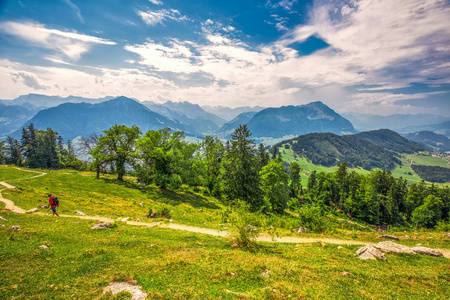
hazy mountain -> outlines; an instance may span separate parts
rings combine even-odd
[[[230,121],[237,117],[239,115],[243,113],[252,112],[258,112],[266,108],[258,106],[252,107],[247,106],[232,108],[221,106],[202,106],[202,108],[206,111],[214,114],[228,121]]]
[[[267,108],[257,113],[247,124],[253,138],[264,137],[280,138],[284,136],[293,135],[297,136],[314,132],[329,132],[337,134],[355,133],[356,132],[351,123],[346,119],[342,117],[323,103],[319,101],[299,106],[285,106],[277,108]]]
[[[94,133],[100,134],[103,131],[116,124],[123,124],[128,126],[137,125],[144,132],[151,130],[155,130],[166,127],[170,127],[175,130],[184,130],[184,126],[177,121],[169,119],[152,111],[143,105],[131,99],[125,97],[121,97],[97,104],[81,103],[65,103],[58,106],[42,110],[23,126],[33,123],[37,129],[45,129],[49,127],[58,132],[65,140],[72,139],[78,136],[85,136]],[[21,132],[19,129],[15,134],[16,138],[21,136]]]
[[[420,132],[404,134],[404,137],[415,142],[416,142],[437,152],[443,152],[450,151],[450,139],[444,135],[437,134],[433,132],[429,131],[422,131]]]
[[[232,133],[234,132],[235,128],[242,124],[245,124],[253,118],[253,116],[258,112],[246,112],[238,115],[237,117],[230,121],[224,124],[216,133],[217,136],[221,138],[230,138]]]
[[[344,162],[351,167],[361,167],[367,170],[375,168],[386,169],[394,169],[396,165],[402,162],[397,158],[397,154],[371,142],[358,138],[354,135],[346,135],[342,136],[330,133],[312,133],[299,136],[293,139],[287,140],[277,144],[280,149],[287,146],[294,151],[295,156],[301,156],[305,157],[314,164],[330,167],[338,164]]]
[[[442,116],[429,114],[419,114],[415,115],[407,114],[397,114],[385,116],[377,115],[364,114],[352,113],[345,113],[341,115],[351,121],[355,128],[359,130],[369,130],[385,128],[398,131],[401,129],[411,126],[419,126],[443,123],[443,122],[450,121],[449,117]]]
[[[4,139],[15,131],[20,128],[22,124],[23,124],[30,119],[37,113],[38,109],[28,108],[23,106],[15,105],[10,105],[0,104],[0,140]]]
[[[202,119],[210,121],[217,126],[216,130],[227,121],[218,116],[214,114],[208,112],[202,109],[199,105],[186,102],[173,102],[169,101],[163,104],[163,105],[172,110],[185,115],[190,119]]]
[[[406,134],[407,133],[413,133],[423,131],[431,131],[435,133],[444,135],[449,138],[450,138],[450,121],[447,121],[447,122],[431,125],[416,126],[412,126],[400,129],[399,132]]]
[[[359,133],[353,136],[357,138],[365,140],[373,143],[384,148],[385,149],[401,153],[413,153],[421,151],[427,151],[428,149],[421,145],[417,143],[407,139],[401,136],[397,133],[391,130],[387,129],[381,129]]]
[[[103,98],[86,98],[73,96],[69,96],[65,98],[58,96],[49,96],[37,94],[29,94],[27,95],[22,95],[15,99],[11,100],[0,100],[0,104],[11,105],[19,105],[24,106],[29,108],[30,106],[41,109],[45,108],[54,107],[64,103],[100,103],[111,99],[115,97],[108,96]]]
[[[215,123],[208,119],[200,118],[193,119],[189,118],[184,114],[177,111],[173,110],[166,106],[162,104],[155,103],[151,101],[143,101],[141,103],[151,110],[164,116],[170,119],[179,121],[183,125],[185,129],[197,135],[204,135],[209,134],[216,131],[219,127]]]

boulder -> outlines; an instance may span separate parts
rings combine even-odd
[[[392,235],[380,235],[382,236],[378,236],[378,238],[383,238],[388,239],[399,240],[399,237]]]
[[[43,209],[48,209],[48,206],[46,205],[40,205],[39,207]]]
[[[146,216],[148,218],[156,218],[157,216],[157,211],[151,211],[153,212],[149,212]]]
[[[382,260],[386,260],[386,258],[380,250],[371,245],[367,245],[357,250],[356,254],[359,255],[359,258],[365,260],[369,259],[376,260],[377,257],[381,259]]]
[[[74,212],[78,215],[83,215],[83,216],[86,214],[81,211],[76,211]]]
[[[295,231],[298,233],[304,233],[308,231],[308,229],[304,227],[300,227]]]
[[[29,214],[39,212],[39,209],[37,208],[33,208],[29,210],[25,213]]]
[[[104,229],[108,228],[113,224],[109,223],[98,223],[94,225],[89,229]]]
[[[389,241],[384,241],[386,242],[381,242],[375,245],[375,247],[385,253],[404,253],[415,254],[415,252],[411,250],[408,246],[406,246]]]
[[[410,249],[415,252],[415,253],[428,255],[438,257],[443,257],[443,254],[437,250],[421,246],[417,246]]]
[[[8,221],[6,220],[8,219],[3,218],[5,217],[0,216],[0,220]]]

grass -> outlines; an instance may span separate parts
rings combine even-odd
[[[0,222],[0,268],[3,274],[0,278],[0,299],[99,299],[103,289],[112,281],[136,281],[149,295],[148,299],[233,299],[246,297],[252,299],[300,299],[305,298],[350,299],[384,299],[388,298],[449,299],[450,262],[444,258],[388,254],[388,261],[363,261],[356,258],[354,253],[360,246],[344,246],[340,249],[330,243],[326,248],[317,243],[303,244],[286,244],[258,243],[258,247],[250,251],[232,247],[229,239],[161,228],[143,228],[120,224],[114,228],[95,231],[88,229],[97,221],[68,218],[60,218],[43,215],[20,215],[1,210],[0,215],[8,220]],[[12,181],[30,173],[0,166],[0,176],[11,177],[10,183],[17,186],[16,190],[2,190],[2,196],[13,200],[24,209],[46,202],[46,194],[51,191],[61,199],[60,212],[72,214],[75,209],[90,215],[141,217],[150,208],[170,207],[175,222],[206,227],[218,226],[224,206],[220,201],[185,189],[177,192],[141,187],[130,178],[124,183],[118,183],[112,176],[98,179],[91,173],[81,173],[62,170],[32,179]],[[450,249],[449,239],[443,238],[443,232],[426,231],[399,232],[393,230],[389,233],[404,237],[400,243],[411,246],[420,243],[425,246]],[[329,234],[304,234],[319,239],[334,237],[370,241],[380,241],[376,232],[350,225],[345,220]],[[19,225],[22,230],[13,232],[8,228],[13,225]],[[49,246],[48,250],[39,249],[40,244]],[[290,222],[285,217],[277,222]],[[255,220],[261,217],[254,214]],[[120,299],[128,298],[123,294]]]
[[[239,297],[226,290],[244,295],[251,299],[283,299],[316,298],[339,299],[384,299],[388,298],[419,299],[448,299],[450,295],[449,283],[450,275],[450,263],[445,259],[421,256],[387,254],[388,261],[361,261],[353,255],[359,246],[345,246],[339,250],[336,245],[321,246],[317,243],[292,245],[261,243],[258,249],[251,251],[232,248],[227,239],[165,229],[153,228],[149,229],[120,225],[116,228],[97,231],[90,230],[93,221],[32,215],[18,215],[7,212],[1,214],[9,221],[0,221],[8,226],[13,224],[22,227],[11,240],[10,230],[0,226],[0,267],[4,275],[0,277],[0,299],[94,299],[100,296],[103,288],[113,281],[135,281],[149,293],[149,299],[235,299]],[[43,244],[49,245],[49,250],[38,248]]]
[[[407,159],[414,162],[419,165],[436,166],[444,167],[446,168],[450,168],[449,162],[446,160],[438,157],[434,157],[430,155],[411,154],[406,156]]]

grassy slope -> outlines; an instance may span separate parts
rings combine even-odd
[[[98,231],[88,230],[94,221],[60,218],[32,215],[17,215],[7,212],[1,212],[9,221],[0,221],[8,226],[17,224],[22,228],[12,237],[12,232],[0,226],[0,267],[4,276],[0,276],[0,299],[93,299],[100,295],[103,288],[113,280],[136,280],[150,295],[149,299],[236,299],[227,290],[245,294],[255,299],[312,298],[343,299],[384,299],[388,298],[449,299],[448,280],[450,276],[450,266],[447,260],[433,257],[389,254],[388,261],[361,261],[353,255],[359,246],[345,246],[339,250],[335,244],[323,247],[316,243],[296,245],[262,244],[258,250],[248,251],[232,248],[226,239],[178,231],[156,228],[148,229],[121,225],[117,228]],[[48,250],[38,249],[43,243],[50,246]],[[269,279],[260,275],[268,269]]]
[[[398,177],[402,177],[410,182],[417,183],[422,180],[418,174],[417,174],[410,168],[408,160],[414,160],[418,164],[434,166],[450,167],[446,160],[436,157],[418,155],[414,154],[412,155],[407,155],[401,158],[402,165],[396,167],[392,172],[393,176]],[[331,167],[326,167],[318,165],[314,165],[305,158],[300,157],[294,158],[294,154],[292,150],[281,147],[280,150],[284,161],[290,163],[296,160],[303,169],[301,173],[302,184],[304,187],[307,183],[307,177],[303,174],[309,173],[315,170],[318,172],[334,172],[337,170],[337,166]],[[348,168],[351,170],[361,174],[368,174],[369,171],[359,168]],[[449,186],[449,184],[437,184],[440,186]],[[431,182],[427,182],[425,183],[431,184]]]
[[[117,228],[95,231],[88,230],[95,221],[34,215],[17,215],[3,210],[0,215],[6,218],[0,227],[0,267],[4,275],[0,277],[0,299],[93,299],[100,295],[103,288],[112,280],[136,280],[150,295],[149,299],[232,299],[237,297],[225,290],[246,294],[251,298],[259,299],[290,298],[365,298],[383,299],[388,298],[445,299],[450,297],[448,282],[450,275],[450,266],[447,260],[425,256],[387,255],[389,261],[360,261],[353,255],[359,246],[344,246],[341,250],[335,245],[323,247],[316,243],[292,245],[260,243],[259,250],[249,251],[232,248],[228,239],[172,230],[155,228],[141,228],[120,224]],[[2,196],[15,200],[19,206],[32,207],[46,200],[46,193],[50,190],[56,194],[65,193],[61,197],[61,211],[80,209],[89,214],[113,215],[117,212],[127,216],[140,216],[148,210],[139,206],[139,201],[150,203],[154,208],[170,205],[176,222],[191,224],[218,223],[223,206],[215,200],[187,192],[174,193],[155,189],[142,190],[132,183],[118,184],[112,179],[97,179],[90,173],[71,174],[67,171],[58,171],[39,178],[10,182],[18,187],[17,191],[2,190]],[[448,240],[442,238],[443,232],[411,232],[409,238],[402,239],[402,244],[411,245],[418,243],[431,247],[450,248]],[[356,232],[361,240],[376,241],[376,232]],[[18,178],[20,174],[13,170],[0,167],[0,176]],[[21,226],[21,231],[13,232],[7,228],[13,225]],[[38,249],[43,244],[50,245],[49,250]],[[260,275],[269,269],[269,279]],[[205,216],[205,212],[211,211],[212,216]],[[198,212],[199,207],[203,209],[203,213]],[[315,235],[319,241],[321,235]],[[83,205],[87,200],[89,205]]]

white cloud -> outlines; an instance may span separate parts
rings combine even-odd
[[[170,20],[179,22],[184,21],[189,19],[185,15],[181,15],[179,11],[174,9],[161,9],[163,10],[151,11],[146,11],[148,12],[140,11],[138,9],[137,13],[147,25],[152,25],[161,24],[166,20]]]
[[[71,32],[62,31],[55,29],[47,29],[44,25],[36,23],[2,22],[4,23],[0,23],[0,30],[8,34],[16,36],[28,42],[40,47],[50,49],[62,54],[73,60],[78,60],[84,52],[89,51],[91,44],[99,44],[114,45],[114,42],[104,39],[92,36]]]
[[[269,7],[276,9],[277,8],[282,8],[288,11],[291,11],[293,6],[299,0],[283,0],[275,1],[269,0],[266,2],[266,6]]]
[[[81,12],[78,6],[74,4],[71,0],[63,0],[75,13],[77,17],[80,21],[80,22],[84,24],[85,23],[83,18],[81,14]]]
[[[164,3],[162,1],[158,0],[150,0],[148,1],[156,5],[161,5]]]

